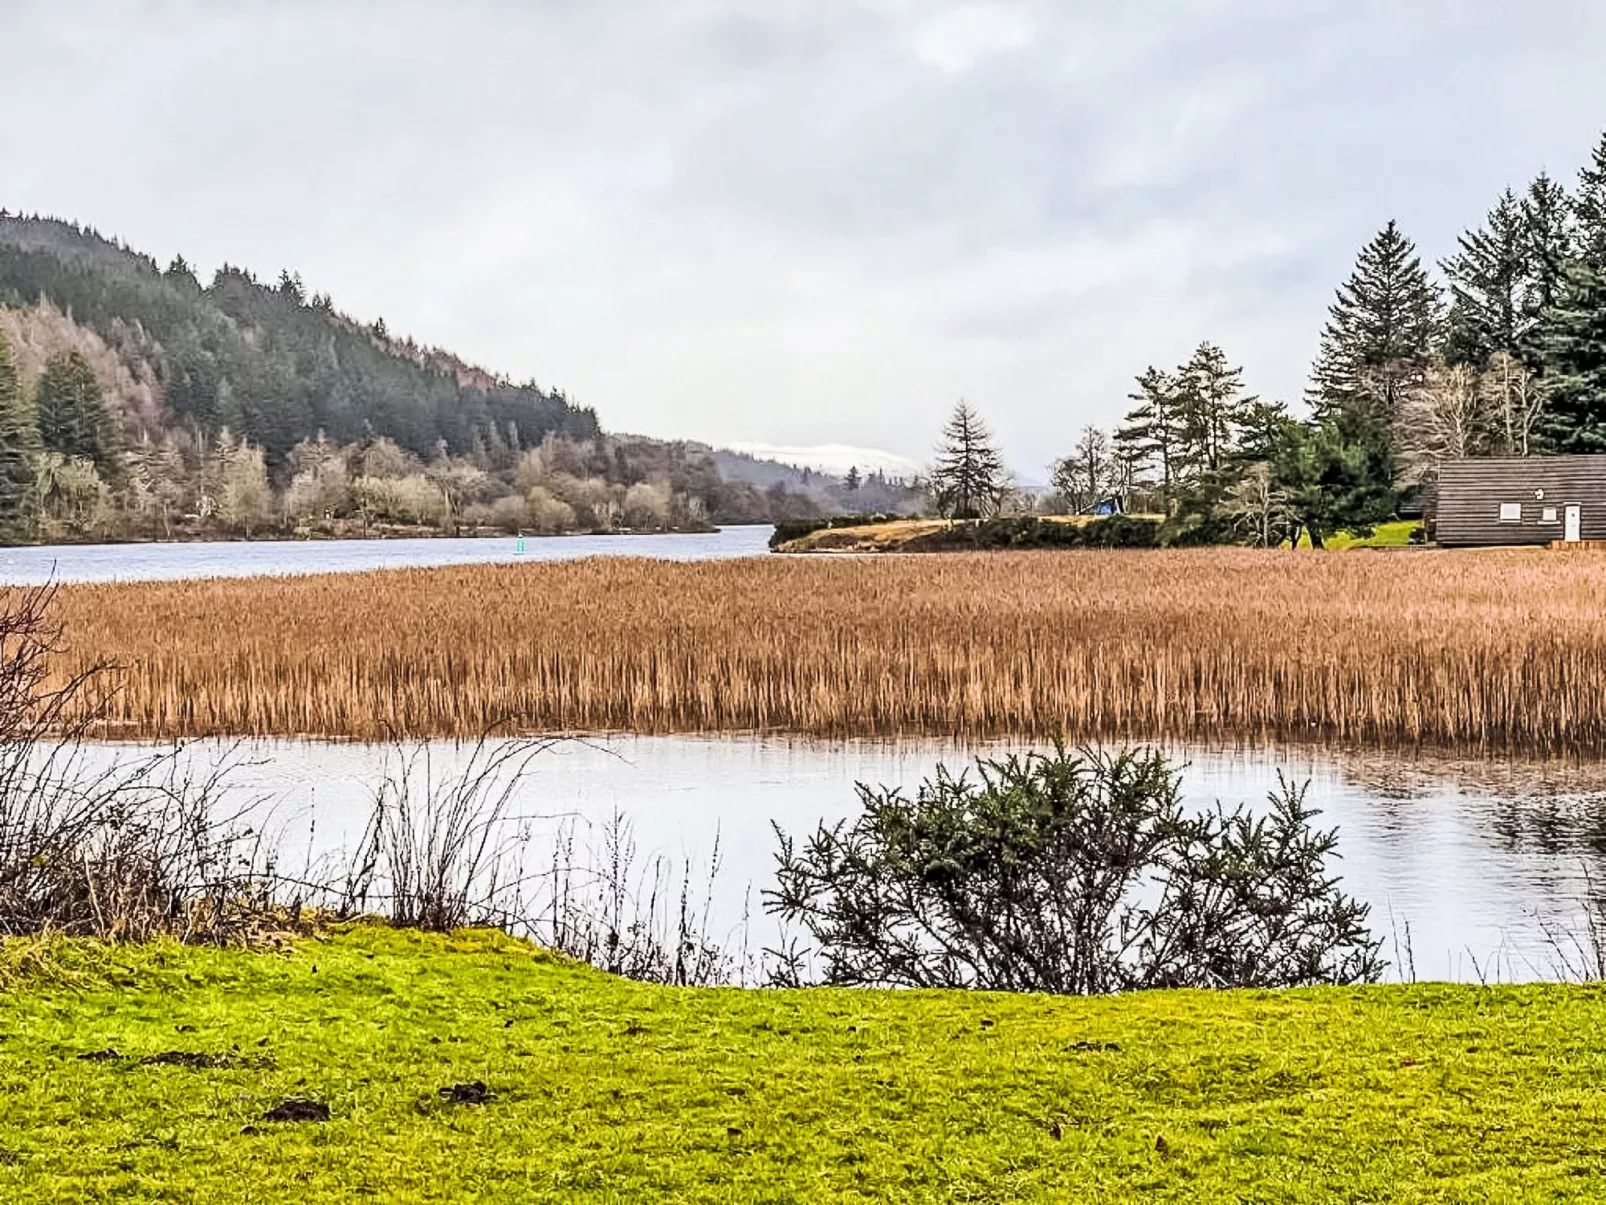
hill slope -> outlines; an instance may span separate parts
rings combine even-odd
[[[326,295],[310,295],[290,272],[270,287],[243,269],[225,266],[204,287],[181,257],[164,269],[151,258],[74,223],[0,213],[0,339],[16,369],[15,386],[0,367],[0,430],[39,431],[38,444],[0,463],[0,541],[386,533],[395,530],[448,532],[690,529],[716,522],[759,522],[816,515],[829,500],[779,483],[765,490],[721,477],[711,447],[604,434],[594,412],[571,402],[562,391],[510,380],[341,313]]]
[[[213,433],[222,427],[264,449],[270,466],[279,466],[295,444],[321,430],[333,442],[346,443],[368,436],[388,438],[418,457],[433,456],[442,440],[450,452],[468,452],[476,440],[508,439],[519,450],[537,446],[549,432],[587,439],[599,433],[595,413],[571,405],[561,393],[512,384],[406,340],[393,340],[381,325],[365,328],[334,309],[328,296],[307,297],[298,279],[286,274],[271,288],[241,269],[225,266],[204,289],[181,258],[164,270],[150,260],[86,230],[57,221],[0,216],[0,304],[23,309],[44,301],[90,331],[161,385],[167,410],[163,424],[191,422]],[[130,416],[130,436],[150,435],[149,415]]]

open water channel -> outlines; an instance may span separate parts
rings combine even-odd
[[[1280,772],[1310,784],[1308,800],[1323,812],[1317,823],[1338,828],[1344,889],[1373,905],[1372,922],[1399,977],[1477,982],[1562,978],[1582,953],[1571,941],[1586,934],[1581,904],[1591,883],[1606,885],[1606,792],[1595,767],[1467,762],[1292,750],[1179,748],[1169,751],[1183,770],[1184,799],[1202,808],[1218,801],[1263,805]],[[620,816],[632,827],[639,873],[659,856],[672,864],[675,885],[688,869],[698,896],[708,887],[717,842],[720,866],[711,879],[709,932],[723,943],[759,950],[778,933],[762,909],[761,892],[771,884],[777,843],[772,824],[798,836],[857,811],[856,783],[913,789],[942,762],[955,770],[976,754],[998,754],[1023,745],[958,745],[932,741],[820,741],[754,736],[695,737],[623,736],[561,740],[531,758],[508,809],[521,819],[521,859],[535,871],[551,865],[554,845],[566,831],[598,861],[610,819]],[[294,741],[232,742],[194,741],[179,756],[200,771],[228,760],[234,805],[254,808],[293,866],[359,846],[377,782],[400,766],[403,750],[371,744]],[[430,771],[436,783],[451,781],[467,766],[472,746],[442,741],[429,745]],[[151,747],[124,745],[97,749],[97,758],[149,756]]]
[[[353,572],[382,569],[439,567],[453,565],[569,560],[595,556],[633,556],[682,561],[738,558],[765,554],[771,526],[735,526],[704,534],[591,535],[517,538],[509,537],[165,543],[0,547],[0,585],[159,580]]]

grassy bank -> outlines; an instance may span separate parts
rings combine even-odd
[[[1279,739],[1591,750],[1606,748],[1606,637],[1598,602],[1606,593],[1606,558],[1527,550],[1374,556],[1206,548],[1184,551],[990,553],[879,559],[784,557],[692,565],[625,559],[263,580],[96,585],[63,589],[59,599],[70,645],[61,672],[107,657],[128,669],[109,711],[112,735],[287,734],[364,737],[473,734],[501,718],[538,730],[717,731],[767,729],[823,734],[1043,735]]]
[[[1413,540],[1421,535],[1422,523],[1411,519],[1380,524],[1368,537],[1358,537],[1346,532],[1340,532],[1328,538],[1325,546],[1330,550],[1342,550],[1352,548],[1402,548],[1410,546]],[[1302,536],[1300,547],[1310,548],[1308,536]]]
[[[361,929],[273,954],[155,946],[109,953],[72,946],[50,958],[54,981],[25,971],[0,999],[0,1199],[285,1202],[379,1199],[399,1201],[1468,1201],[1598,1200],[1602,1191],[1606,996],[1600,989],[1421,986],[1269,993],[1154,993],[1098,1000],[903,992],[671,990],[613,980],[494,935],[443,938]],[[330,1121],[270,1122],[262,1116],[289,1095],[328,1104]],[[439,1090],[481,1080],[493,1095],[483,1103],[450,1103]]]
[[[778,545],[776,551],[787,553],[849,552],[862,553],[949,551],[965,545],[965,527],[943,519],[911,519],[838,527],[824,527]],[[1404,548],[1411,544],[1413,536],[1421,532],[1421,522],[1406,520],[1380,524],[1369,536],[1359,537],[1343,531],[1328,538],[1325,545],[1330,551],[1357,548]],[[1075,527],[1086,527],[1106,521],[1094,516],[1042,516],[1035,522]],[[1158,515],[1140,515],[1132,518],[1157,523],[1164,518]],[[1310,548],[1309,536],[1301,536],[1301,548]]]
[[[842,552],[861,553],[906,552],[948,552],[984,549],[1093,547],[1108,548],[1156,547],[1162,516],[1148,515],[1108,517],[1059,515],[997,518],[971,525],[944,519],[897,519],[862,524],[828,525],[787,540],[785,527],[779,527],[771,545],[780,553]]]

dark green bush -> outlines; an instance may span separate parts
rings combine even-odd
[[[1313,827],[1304,787],[1282,781],[1262,813],[1219,804],[1201,813],[1183,807],[1179,776],[1157,750],[1070,753],[1060,746],[1050,753],[977,760],[974,778],[939,768],[911,799],[899,790],[860,786],[860,816],[818,829],[800,843],[780,830],[776,888],[765,893],[767,909],[806,930],[815,948],[777,950],[781,981],[803,981],[816,959],[829,985],[956,988],[1084,994],[1167,987],[1284,987],[1376,981],[1384,966],[1367,923],[1369,907],[1343,894],[1329,868],[1336,855],[1336,832]]]
[[[1159,522],[1153,519],[1113,515],[1078,524],[1053,521],[1033,516],[1010,516],[957,525],[913,539],[903,547],[909,551],[928,551],[974,549],[1081,548],[1152,548],[1158,546]]]

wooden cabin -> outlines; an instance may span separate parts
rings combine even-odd
[[[1606,454],[1474,459],[1445,462],[1441,467],[1432,505],[1431,538],[1442,547],[1513,546],[1606,542]]]

